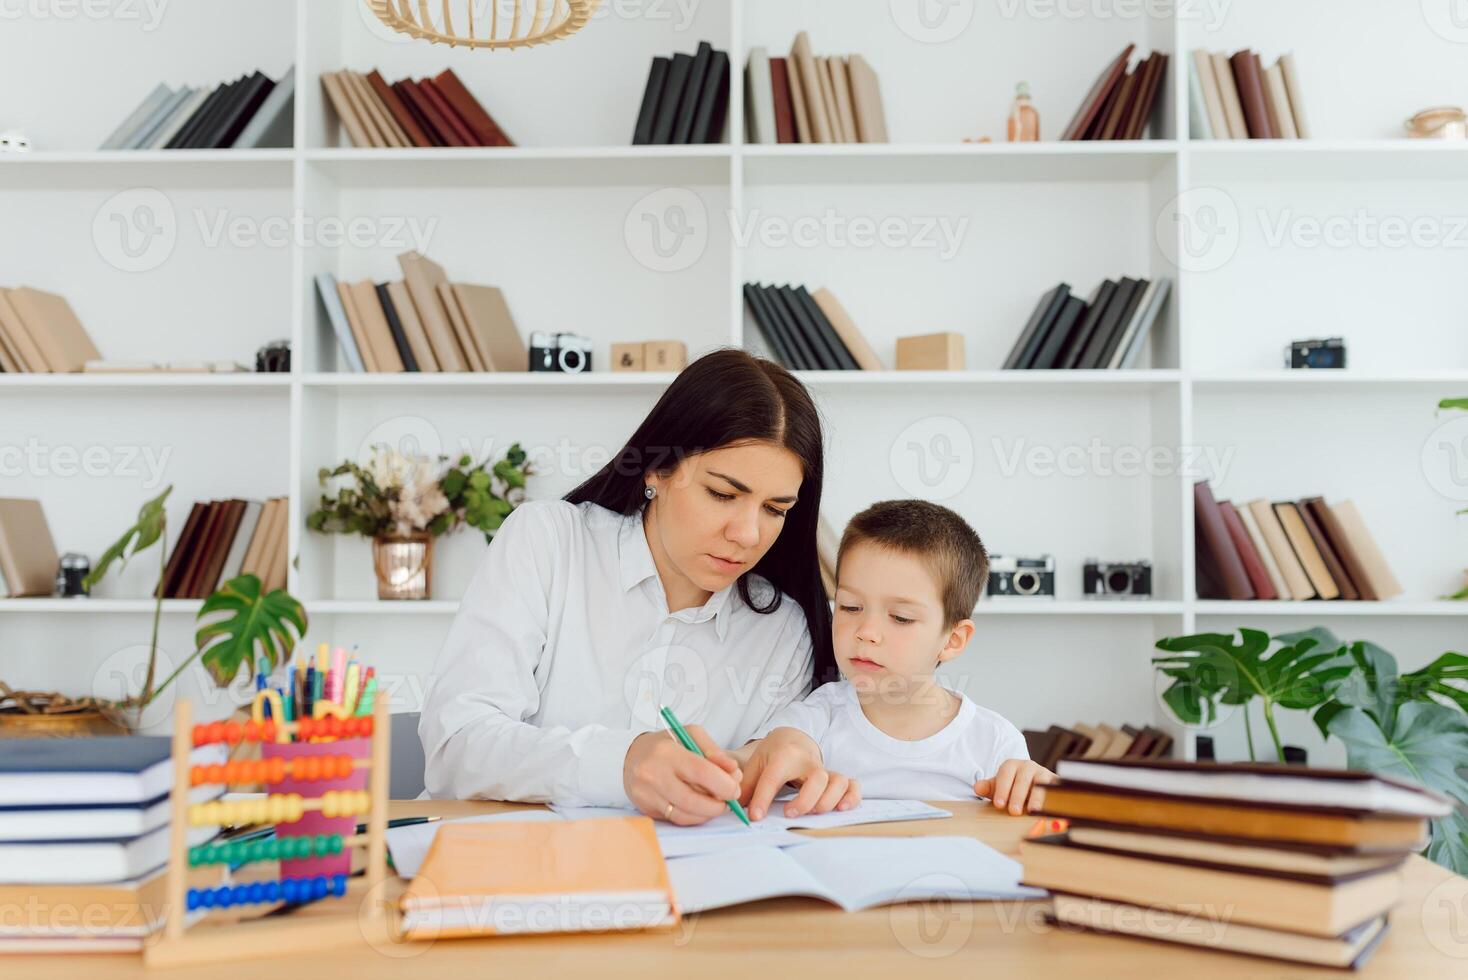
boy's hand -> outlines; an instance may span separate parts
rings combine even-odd
[[[850,809],[861,802],[858,782],[824,768],[819,748],[807,735],[794,728],[776,728],[761,740],[749,744],[733,754],[742,768],[741,801],[747,806],[752,820],[761,820],[767,813],[775,796],[787,783],[799,786],[797,796],[784,805],[784,816],[792,817]]]
[[[993,778],[976,780],[974,787],[975,796],[990,798],[996,808],[1003,809],[1007,806],[1009,814],[1018,815],[1028,812],[1031,804],[1031,793],[1034,786],[1056,783],[1057,777],[1053,772],[1030,760],[1009,759],[1001,763]]]

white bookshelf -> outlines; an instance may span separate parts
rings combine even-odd
[[[980,604],[980,636],[953,673],[972,695],[1027,727],[1077,719],[1165,723],[1149,661],[1158,636],[1249,625],[1275,632],[1319,624],[1387,646],[1408,670],[1459,646],[1468,606],[1441,601],[1468,562],[1468,526],[1425,478],[1420,457],[1440,397],[1468,395],[1468,337],[1459,295],[1468,247],[1317,247],[1271,232],[1283,214],[1320,218],[1358,213],[1447,226],[1468,212],[1468,145],[1401,140],[1400,120],[1425,105],[1468,103],[1461,46],[1434,33],[1415,5],[1234,0],[1218,25],[1183,17],[1059,16],[1054,5],[949,5],[968,26],[939,44],[903,33],[892,5],[828,0],[733,0],[610,7],[574,39],[515,55],[453,50],[386,37],[353,2],[260,0],[170,7],[153,30],[120,20],[18,21],[0,39],[0,88],[13,89],[39,73],[110,80],[7,107],[38,150],[0,163],[0,282],[64,291],[107,357],[241,360],[277,337],[292,341],[291,375],[0,376],[0,446],[40,444],[47,464],[0,471],[0,495],[41,497],[59,548],[97,556],[163,483],[176,486],[168,508],[174,537],[195,499],[291,496],[290,587],[312,615],[308,642],[359,643],[412,710],[483,542],[473,531],[438,541],[431,602],[376,602],[366,541],[308,534],[303,520],[319,494],[315,474],[376,439],[414,439],[448,451],[523,443],[550,455],[531,492],[556,497],[594,471],[655,401],[671,375],[364,375],[348,373],[311,285],[314,276],[398,278],[395,254],[420,245],[457,280],[503,286],[521,330],[571,330],[591,337],[602,370],[612,341],[680,338],[693,356],[729,344],[761,349],[740,288],[750,279],[831,287],[888,363],[897,337],[946,329],[964,333],[968,365],[960,372],[802,373],[828,422],[826,513],[838,524],[873,500],[912,495],[924,485],[901,440],[962,433],[967,482],[944,502],[966,514],[995,552],[1057,556],[1056,601]],[[702,146],[628,146],[650,58],[712,41],[741,69],[752,45],[782,54],[803,27],[819,53],[863,52],[881,76],[891,145],[745,146],[743,89],[736,74],[726,142]],[[1195,600],[1191,481],[1212,476],[1220,498],[1354,498],[1409,593],[1389,603],[1226,603]],[[73,689],[136,667],[151,626],[154,553],[82,601],[0,600],[0,677],[27,687]],[[297,65],[295,149],[129,152],[92,150],[158,80],[207,85],[258,68],[275,77]],[[342,66],[418,78],[451,65],[520,145],[512,149],[373,150],[347,147],[315,79]],[[1172,277],[1174,293],[1136,371],[998,371],[1038,296],[1062,279],[1080,293],[1117,276]],[[1195,47],[1298,52],[1317,138],[1309,142],[1189,141],[1185,54]],[[1173,55],[1149,140],[1123,143],[1053,143],[1103,64],[1128,42]],[[164,195],[176,236],[163,262],[130,272],[96,223],[116,195],[143,188]],[[770,242],[762,232],[826,215],[960,226],[951,254],[917,243],[865,246],[827,236],[808,247]],[[1157,596],[1146,602],[1094,602],[1079,595],[1085,558],[1152,560]],[[236,240],[211,228],[263,229],[292,217],[368,221],[366,242]],[[1278,359],[1291,338],[1346,336],[1350,371],[1287,374]],[[666,220],[671,206],[692,217],[702,243],[662,271],[638,219]],[[962,143],[985,134],[1002,141],[1006,106],[1019,79],[1031,82],[1047,143]],[[1193,210],[1174,220],[1175,201],[1232,207],[1228,257],[1190,251]],[[1226,469],[1122,467],[1120,453],[1158,448],[1228,452]],[[164,602],[163,648],[188,653],[198,601]],[[66,448],[111,450],[114,465],[100,477],[56,472]],[[1100,444],[1115,466],[1057,473],[1058,455]],[[1222,754],[1241,753],[1236,724],[1216,731]],[[126,449],[151,452],[158,472],[119,461]],[[1286,733],[1319,754],[1318,736],[1286,726]],[[181,690],[206,696],[196,675]]]

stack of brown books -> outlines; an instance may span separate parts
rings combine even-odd
[[[1144,137],[1166,79],[1169,55],[1155,51],[1128,71],[1128,65],[1135,46],[1130,44],[1106,68],[1088,93],[1062,135],[1061,140],[1136,140]]]
[[[746,74],[747,135],[749,143],[885,143],[890,141],[877,73],[860,53],[847,56],[814,56],[808,33],[798,33],[788,57],[770,57],[765,47],[751,49]]]
[[[1260,499],[1241,505],[1215,500],[1207,481],[1199,481],[1194,487],[1197,588],[1199,598],[1241,600],[1311,599],[1384,600],[1401,594],[1403,590],[1353,502],[1328,504],[1320,497],[1273,503]]]
[[[529,364],[528,350],[499,288],[450,281],[443,267],[412,250],[399,256],[403,280],[375,284],[370,278],[354,283],[338,282],[329,272],[316,277],[318,294],[337,337],[347,368],[354,373],[527,371]]]
[[[1057,784],[1036,788],[1038,811],[1069,823],[1064,833],[1027,840],[1020,845],[1025,884],[1051,889],[1050,915],[1064,925],[1220,950],[1337,967],[1357,966],[1370,954],[1387,928],[1387,914],[1402,898],[1401,862],[1427,844],[1427,819],[1449,815],[1452,801],[1420,787],[1364,772],[1277,765],[1115,760],[1062,760]]]
[[[0,371],[7,373],[71,373],[81,371],[88,361],[100,358],[100,354],[64,297],[29,287],[0,288]]]
[[[259,578],[265,592],[285,587],[287,578],[288,498],[280,497],[261,502],[238,499],[194,503],[166,565],[161,590],[165,598],[207,598],[222,584],[244,574],[252,574]]]
[[[1257,52],[1243,50],[1231,55],[1198,49],[1192,52],[1190,79],[1192,105],[1202,109],[1200,122],[1208,124],[1194,138],[1229,139],[1309,139],[1311,130],[1305,110],[1297,63],[1293,53],[1284,54],[1272,66],[1265,68]]]
[[[346,70],[322,73],[321,82],[354,147],[396,148],[401,147],[506,147],[515,145],[450,68],[433,77],[416,80],[406,78],[390,85],[375,68],[366,74]]]
[[[1053,771],[1061,759],[1072,758],[1095,759],[1156,759],[1168,757],[1173,746],[1173,738],[1162,730],[1147,726],[1097,724],[1093,726],[1079,722],[1067,727],[1052,725],[1044,730],[1023,730],[1030,759]]]

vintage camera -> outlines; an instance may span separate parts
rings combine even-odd
[[[291,350],[289,340],[276,340],[261,347],[256,351],[255,369],[257,373],[290,373]]]
[[[592,366],[592,344],[586,338],[570,333],[549,333],[536,331],[530,334],[529,370],[533,372],[590,373]]]
[[[1083,595],[1093,598],[1152,596],[1152,572],[1151,563],[1147,561],[1125,562],[1101,562],[1095,559],[1088,559],[1083,566]]]
[[[1286,366],[1292,369],[1346,369],[1346,348],[1342,338],[1295,341],[1291,343],[1285,354]]]
[[[1053,598],[1055,594],[1054,565],[1053,556],[1046,555],[1035,558],[1021,558],[1006,556],[991,556],[987,593],[991,597],[1042,597]]]
[[[87,555],[76,553],[66,553],[59,561],[58,573],[56,581],[56,595],[65,598],[86,598],[89,594],[84,581],[91,570],[91,563]]]

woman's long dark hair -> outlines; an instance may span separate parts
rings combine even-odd
[[[649,471],[667,475],[685,458],[742,441],[764,441],[785,447],[800,459],[804,471],[798,502],[788,510],[779,536],[753,569],[779,589],[769,605],[761,607],[752,602],[747,573],[738,579],[739,594],[745,603],[762,614],[777,610],[785,593],[803,609],[814,651],[813,681],[815,686],[838,677],[831,640],[831,615],[820,574],[817,553],[817,525],[823,485],[823,441],[820,417],[805,387],[783,367],[740,350],[726,349],[707,354],[686,367],[673,381],[615,458],[563,499],[576,504],[589,501],[628,516],[645,507],[645,476]]]

